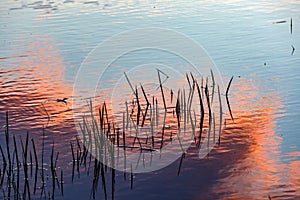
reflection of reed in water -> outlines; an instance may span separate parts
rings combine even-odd
[[[211,70],[211,76],[204,78],[205,83],[202,82],[200,86],[192,73],[186,75],[186,80],[188,84],[188,89],[182,88],[175,92],[171,89],[167,90],[163,85],[160,75],[160,71],[158,69],[158,75],[160,95],[156,96],[150,96],[147,92],[147,88],[141,84],[133,86],[128,75],[124,74],[133,94],[133,98],[125,102],[121,113],[113,114],[110,105],[105,102],[98,106],[98,115],[94,115],[92,101],[89,102],[89,112],[82,115],[82,121],[79,125],[83,144],[89,152],[93,152],[94,156],[110,166],[123,166],[124,172],[129,171],[132,166],[126,164],[127,152],[141,153],[140,157],[144,157],[144,153],[149,153],[150,155],[146,161],[138,159],[135,164],[135,169],[142,166],[144,161],[151,164],[152,152],[159,152],[163,151],[164,147],[170,144],[175,140],[178,140],[182,154],[192,150],[185,147],[192,143],[194,153],[204,148],[207,155],[216,143],[220,143],[220,137],[222,130],[223,115],[222,96],[219,85],[215,82],[213,73]],[[228,96],[233,77],[230,80],[225,93],[227,104],[231,119],[233,119]],[[122,157],[123,163],[119,163],[120,149],[124,150]],[[217,93],[218,98],[213,97]]]
[[[76,143],[70,142],[72,157],[72,183],[76,174],[80,178],[81,171],[93,169],[93,179],[91,185],[91,197],[95,199],[101,180],[101,184],[105,199],[109,198],[107,193],[111,190],[111,198],[114,199],[116,172],[113,166],[124,165],[124,180],[130,180],[130,188],[134,189],[134,169],[141,166],[145,167],[146,157],[144,153],[150,154],[151,159],[154,152],[161,152],[164,147],[170,144],[175,140],[179,140],[181,150],[181,157],[177,173],[179,175],[187,153],[194,153],[205,146],[209,151],[216,142],[220,143],[220,137],[222,129],[222,120],[223,112],[220,88],[215,82],[211,71],[211,80],[207,77],[203,78],[200,85],[191,73],[185,76],[188,83],[188,89],[181,88],[177,91],[167,90],[163,87],[163,82],[159,79],[161,96],[149,96],[145,87],[141,84],[133,89],[134,98],[124,103],[124,111],[121,115],[121,121],[111,114],[111,109],[106,102],[98,106],[98,114],[94,116],[92,101],[88,104],[90,113],[85,113],[82,117],[82,123],[79,124],[82,136],[81,141],[76,136]],[[25,140],[21,138],[11,137],[9,133],[8,112],[6,117],[5,148],[0,147],[2,161],[0,167],[0,184],[5,198],[28,199],[36,197],[53,199],[64,194],[64,179],[63,171],[58,172],[57,164],[60,152],[55,152],[53,143],[50,156],[45,158],[45,131],[43,134],[41,159],[39,159],[34,139],[27,134]],[[127,168],[127,152],[139,153],[139,160]],[[228,93],[232,79],[231,78],[225,94],[231,118],[233,119],[228,98]],[[192,141],[191,149],[184,149],[185,143]],[[122,155],[124,159],[119,161],[120,149],[124,150]],[[185,133],[191,133],[186,138],[180,139]],[[112,167],[108,167],[103,163],[110,163]],[[214,98],[214,93],[218,93],[218,98]],[[96,157],[92,160],[92,151]],[[9,145],[12,140],[14,145]],[[219,119],[220,125],[216,124]],[[112,183],[109,188],[108,183]],[[109,182],[109,173],[111,177]]]
[[[17,199],[29,199],[38,197],[43,198],[49,198],[54,199],[58,192],[63,196],[63,173],[61,169],[60,179],[57,174],[57,164],[59,152],[55,153],[53,144],[50,157],[46,161],[44,158],[44,129],[43,132],[43,136],[41,160],[38,159],[38,154],[33,137],[30,142],[29,134],[27,131],[25,142],[22,137],[16,138],[14,134],[11,138],[9,127],[8,112],[6,112],[5,148],[5,152],[0,144],[0,148],[2,160],[0,167],[0,187],[2,190],[2,197],[8,199],[12,198]],[[51,182],[50,187],[46,187],[47,183]],[[36,193],[40,189],[40,194]],[[9,144],[13,141],[13,145]]]

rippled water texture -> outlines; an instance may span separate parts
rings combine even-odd
[[[5,112],[9,110],[10,132],[24,138],[27,130],[36,141],[37,149],[41,149],[41,142],[43,137],[46,143],[46,152],[50,153],[53,140],[56,150],[60,152],[59,164],[65,171],[65,187],[64,196],[57,194],[58,199],[89,199],[93,175],[83,172],[71,181],[72,167],[71,160],[70,141],[74,141],[77,133],[73,123],[72,100],[79,97],[73,96],[73,83],[78,69],[85,58],[100,42],[123,31],[139,28],[160,27],[177,31],[195,40],[204,47],[219,69],[225,85],[234,76],[229,94],[234,123],[230,118],[230,114],[226,113],[226,127],[221,134],[221,142],[206,158],[200,159],[192,154],[187,154],[183,160],[179,176],[177,176],[180,159],[169,166],[154,172],[134,175],[133,190],[129,179],[124,180],[121,172],[116,172],[115,199],[197,199],[266,199],[270,198],[275,199],[300,199],[300,122],[300,69],[300,0],[269,0],[191,1],[144,0],[128,1],[46,0],[42,1],[22,0],[6,0],[0,2],[0,119],[1,139],[0,144],[4,146]],[[121,70],[142,60],[148,63],[155,63],[157,58],[148,52],[135,55],[132,59],[121,58],[111,64]],[[165,57],[173,66],[180,67],[187,66],[184,61]],[[69,97],[67,105],[56,102],[56,98]],[[99,186],[96,198],[104,198],[103,190]],[[113,83],[118,81],[108,75],[105,79]],[[41,136],[43,127],[45,128],[45,137]],[[108,179],[107,184],[112,184]]]

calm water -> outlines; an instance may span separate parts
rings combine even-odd
[[[32,136],[38,141],[37,148],[41,150],[42,127],[47,126],[45,131],[46,151],[50,151],[51,142],[55,141],[56,149],[60,151],[60,166],[65,169],[65,187],[64,196],[57,194],[58,199],[89,199],[90,195],[92,177],[84,172],[72,182],[70,178],[72,171],[69,141],[75,141],[76,131],[72,120],[71,101],[67,106],[56,102],[57,98],[72,97],[73,83],[78,69],[85,58],[100,42],[120,32],[137,28],[161,27],[180,32],[200,43],[207,51],[221,72],[225,83],[234,75],[234,79],[230,92],[231,103],[235,124],[229,120],[230,116],[226,116],[227,125],[222,134],[221,144],[214,149],[208,158],[200,159],[192,155],[187,155],[183,162],[180,176],[176,176],[180,159],[163,169],[150,173],[134,175],[134,189],[130,190],[130,179],[124,180],[122,173],[116,173],[115,199],[122,199],[200,199],[267,199],[269,194],[273,199],[300,199],[300,138],[299,134],[300,124],[300,73],[299,69],[300,63],[300,2],[296,0],[270,0],[252,1],[248,0],[214,1],[164,1],[88,1],[84,0],[48,1],[15,1],[8,0],[0,2],[0,110],[1,144],[4,144],[5,112],[9,111],[11,131],[18,135],[24,135],[28,129]],[[99,187],[96,197],[103,198],[103,190]],[[143,60],[152,59],[142,54],[137,58]],[[48,123],[46,109],[52,118]],[[124,62],[129,65],[134,61],[130,60]],[[184,66],[179,60],[175,65]],[[285,23],[275,23],[284,19]],[[291,45],[295,47],[293,55]],[[292,33],[290,23],[292,17]]]

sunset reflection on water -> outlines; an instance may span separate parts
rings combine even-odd
[[[48,125],[51,127],[64,123],[72,117],[68,111],[71,106],[71,101],[68,101],[68,105],[56,102],[56,98],[71,97],[72,91],[72,85],[65,82],[64,77],[64,72],[66,67],[58,51],[53,45],[55,42],[50,38],[46,36],[38,38],[36,41],[31,42],[23,49],[19,53],[27,57],[19,58],[17,62],[8,62],[7,66],[1,66],[2,75],[1,80],[1,110],[8,110],[10,114],[10,120],[13,126],[22,127],[26,130],[44,127]],[[51,118],[48,124],[47,111]]]
[[[277,92],[266,94],[261,94],[257,86],[250,80],[240,79],[235,82],[231,94],[231,104],[236,108],[234,111],[234,123],[227,119],[227,126],[224,131],[222,139],[225,144],[224,148],[217,149],[217,152],[231,152],[230,157],[233,162],[229,171],[221,170],[220,173],[228,173],[226,177],[220,180],[214,188],[218,193],[223,194],[223,199],[262,199],[267,198],[269,194],[272,197],[279,197],[279,199],[294,198],[300,195],[300,190],[299,179],[300,163],[296,160],[288,162],[283,162],[286,156],[282,152],[281,147],[282,139],[276,130],[276,122],[278,118],[282,116],[282,109],[284,109],[280,97]],[[299,156],[299,152],[294,152],[293,155]]]
[[[263,199],[269,195],[280,199],[293,198],[300,195],[300,183],[299,178],[300,164],[298,160],[300,152],[296,150],[284,156],[281,149],[282,137],[276,130],[277,126],[276,121],[285,114],[279,91],[262,93],[263,89],[257,82],[251,79],[236,78],[230,92],[230,103],[232,107],[234,122],[230,120],[227,112],[226,126],[221,136],[221,145],[216,147],[216,152],[210,155],[210,159],[221,159],[223,168],[219,170],[220,177],[210,191],[225,199]],[[67,83],[64,78],[65,64],[58,51],[53,45],[54,41],[46,36],[34,42],[29,43],[28,48],[19,53],[27,56],[18,59],[17,63],[10,63],[13,67],[9,69],[1,66],[1,110],[9,110],[12,129],[19,129],[16,127],[22,127],[27,130],[40,129],[44,126],[52,134],[58,133],[54,140],[59,141],[60,136],[71,132],[73,136],[69,135],[62,140],[66,141],[56,145],[58,151],[66,152],[66,142],[77,134],[73,124],[72,99],[72,84]],[[67,105],[56,101],[56,99],[66,97],[71,98]],[[279,79],[269,79],[270,84],[278,84]],[[48,122],[47,113],[51,116]],[[70,155],[70,151],[66,155]]]
[[[34,138],[39,155],[42,148],[42,139],[45,139],[45,158],[49,157],[53,143],[56,151],[60,152],[58,164],[64,171],[66,191],[64,199],[88,198],[93,177],[84,171],[91,168],[84,168],[72,183],[72,156],[69,143],[77,144],[76,137],[77,133],[73,119],[72,100],[79,100],[88,104],[90,97],[73,97],[73,83],[79,67],[88,54],[101,42],[120,32],[139,28],[160,27],[180,32],[203,45],[219,68],[225,87],[231,76],[235,76],[229,94],[229,99],[235,122],[230,119],[229,113],[224,114],[226,125],[221,135],[221,143],[212,150],[206,158],[199,159],[194,147],[186,156],[178,173],[179,159],[166,168],[150,173],[134,175],[134,185],[131,191],[129,179],[123,180],[123,174],[116,172],[116,199],[138,199],[142,196],[146,199],[221,199],[268,199],[268,195],[273,199],[300,199],[300,185],[299,106],[299,53],[300,39],[299,0],[281,0],[275,2],[271,0],[252,1],[246,0],[216,1],[126,1],[107,2],[82,0],[22,1],[9,0],[0,2],[0,26],[1,30],[0,49],[0,144],[5,145],[5,111],[9,113],[10,134],[18,139],[25,138],[28,130],[30,138]],[[97,114],[100,105],[109,98],[112,91],[117,98],[127,81],[120,82],[117,90],[109,87],[118,81],[109,70],[103,91],[97,91],[95,109]],[[158,61],[157,57],[152,57],[147,53],[124,61],[130,67],[134,63]],[[167,137],[173,136],[177,123],[171,112]],[[124,65],[116,60],[113,70],[126,71]],[[172,59],[170,63],[166,61],[171,66],[177,63],[183,70],[187,66]],[[107,100],[108,112],[112,113],[113,103]],[[66,105],[55,100],[69,98]],[[98,189],[99,197],[104,197],[103,190]],[[296,50],[291,56],[291,44]],[[123,105],[114,107],[120,111]],[[291,33],[290,22],[294,25]],[[0,168],[4,164],[0,158]],[[171,144],[171,139],[164,144]]]
[[[299,178],[300,164],[298,160],[300,152],[296,150],[288,154],[284,155],[281,150],[282,137],[276,130],[276,120],[284,115],[284,108],[278,91],[262,93],[263,88],[252,79],[239,78],[234,81],[230,94],[230,103],[232,107],[234,122],[230,120],[227,112],[226,126],[221,136],[221,145],[216,147],[216,153],[212,153],[211,158],[221,159],[224,167],[217,173],[222,174],[210,191],[225,199],[260,199],[268,197],[291,198],[300,195],[299,191],[300,183]],[[57,49],[52,45],[54,41],[46,36],[34,42],[29,43],[28,48],[19,53],[27,56],[18,59],[17,63],[10,63],[13,67],[8,70],[2,66],[1,91],[1,111],[8,109],[13,130],[19,127],[29,130],[45,128],[52,134],[60,134],[51,138],[57,141],[61,140],[59,135],[70,134],[62,140],[66,141],[55,145],[58,151],[66,152],[65,142],[74,137],[76,133],[73,123],[72,98],[72,84],[66,83],[64,77],[65,65]],[[56,101],[56,99],[66,97],[71,98],[67,105]],[[267,80],[272,84],[277,84],[278,79]],[[47,112],[51,118],[48,122]],[[110,108],[110,102],[107,103]],[[70,152],[65,155],[70,155]]]

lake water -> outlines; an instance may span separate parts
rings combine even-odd
[[[45,153],[50,155],[53,141],[55,145],[55,150],[60,152],[58,163],[59,168],[64,170],[64,194],[56,193],[55,199],[92,199],[91,190],[93,180],[92,171],[84,168],[72,178],[72,157],[70,141],[76,143],[76,131],[73,120],[72,104],[71,100],[79,97],[73,96],[73,84],[79,67],[89,53],[100,43],[116,34],[138,28],[164,28],[181,33],[201,44],[219,69],[225,85],[234,76],[229,95],[234,122],[230,121],[230,114],[226,114],[226,126],[221,135],[221,143],[212,150],[208,157],[200,159],[193,154],[187,154],[184,159],[178,176],[179,159],[165,168],[152,172],[134,175],[133,189],[129,177],[125,180],[122,172],[116,172],[114,189],[111,189],[113,172],[107,170],[107,198],[124,199],[197,199],[268,199],[268,195],[273,199],[300,199],[300,121],[300,73],[299,69],[300,63],[300,0],[263,0],[197,1],[189,0],[169,1],[165,0],[157,1],[128,1],[46,0],[42,1],[20,0],[0,1],[0,109],[1,145],[5,145],[5,111],[9,112],[10,133],[26,138],[26,130],[36,141],[37,150],[41,150],[43,138],[45,142]],[[134,55],[132,59],[121,58],[113,64],[120,68],[138,64],[141,59],[145,64],[157,59],[150,51]],[[175,60],[171,56],[165,59],[178,68],[186,65],[185,61]],[[100,181],[95,197],[101,199],[105,197]],[[67,105],[56,102],[56,98],[69,97]],[[105,80],[113,82],[118,81],[106,74]],[[4,199],[7,195],[4,191],[0,198]],[[0,159],[1,170],[4,161]],[[47,113],[52,116],[48,121]],[[46,127],[43,137],[43,126]]]

